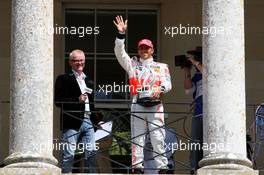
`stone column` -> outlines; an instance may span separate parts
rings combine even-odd
[[[244,49],[245,45],[244,38],[244,5],[243,0],[203,0],[203,25],[210,29],[217,28],[216,33],[214,29],[208,34],[203,35],[203,56],[204,70],[203,75],[204,125],[204,142],[210,149],[204,149],[204,157],[198,164],[202,167],[198,170],[198,174],[248,174],[246,175],[254,174],[251,163],[247,158],[246,147],[246,121],[245,88],[245,53]]]
[[[48,0],[42,1],[36,0],[32,1],[24,0],[12,0],[12,7],[11,56],[11,95],[10,100],[11,104],[10,113],[10,140],[9,155],[4,162],[7,166],[4,169],[13,168],[26,168],[30,173],[34,173],[28,168],[46,168],[44,169],[54,168],[51,172],[55,173],[54,169],[59,170],[56,166],[57,162],[52,153],[53,133],[53,32],[53,0]]]

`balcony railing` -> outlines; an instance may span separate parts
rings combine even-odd
[[[107,143],[105,147],[97,151],[97,159],[102,159],[110,165],[110,167],[101,167],[97,166],[98,171],[105,172],[111,171],[111,173],[131,173],[131,149],[130,120],[130,116],[137,117],[137,111],[132,113],[130,110],[131,103],[127,101],[121,101],[117,102],[115,101],[109,102],[106,101],[102,102],[94,102],[97,111],[90,111],[92,112],[96,112],[100,111],[104,115],[102,120],[104,123],[111,122],[112,124],[111,131],[103,128],[99,129],[105,132],[107,136],[97,141]],[[261,172],[264,172],[264,166],[263,162],[264,152],[264,116],[261,112],[258,104],[247,104],[246,108],[247,120],[247,144],[248,158],[252,161],[253,167]],[[164,112],[166,120],[165,125],[160,127],[167,128],[171,128],[173,129],[168,131],[176,136],[176,144],[180,141],[189,142],[196,141],[191,139],[190,134],[190,120],[192,116],[192,105],[189,103],[163,103],[166,108],[171,109]],[[177,173],[189,173],[190,171],[189,150],[184,151],[182,154],[180,150],[175,150],[173,158],[173,170]],[[82,172],[85,168],[83,164],[84,157],[81,156],[81,150],[76,150],[76,154],[73,168],[75,172]],[[68,102],[62,102],[62,112],[67,113],[75,120],[81,120],[75,117],[72,113],[79,113],[82,111],[66,111],[63,106]],[[3,106],[9,105],[10,101],[1,101],[0,104]],[[54,139],[54,143],[63,142],[63,139]],[[145,133],[145,135],[149,134],[150,130]],[[94,126],[94,127],[101,127],[99,126]],[[151,149],[146,151],[152,151]]]

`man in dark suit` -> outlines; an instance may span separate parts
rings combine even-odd
[[[72,167],[74,159],[74,154],[77,148],[83,152],[85,157],[85,172],[90,173],[95,173],[95,152],[96,148],[95,144],[94,133],[95,116],[93,112],[94,112],[92,84],[89,81],[87,77],[83,72],[85,65],[85,55],[83,51],[79,50],[73,50],[69,56],[69,63],[72,69],[69,73],[58,76],[56,80],[55,87],[55,102],[56,106],[61,108],[61,129],[63,133],[63,137],[62,170],[63,173],[68,173],[72,172]]]

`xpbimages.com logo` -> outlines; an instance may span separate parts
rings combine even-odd
[[[92,35],[99,35],[100,31],[99,28],[100,30],[99,26],[77,26],[79,27],[73,26],[60,26],[57,24],[56,23],[54,27],[50,27],[36,26],[33,32],[38,35],[43,35],[47,34],[52,35],[74,35],[79,37],[80,38],[81,38]]]
[[[191,26],[190,24],[184,25],[180,24],[177,26],[165,26],[164,29],[164,34],[173,38],[174,36],[181,35],[209,35],[213,37],[217,36],[218,35],[229,34],[233,31],[232,28],[226,28],[219,26],[209,26],[211,27],[205,26],[202,27],[198,26]]]
[[[79,153],[83,153],[86,151],[94,151],[99,150],[99,143],[91,144],[93,143],[69,143],[62,141],[58,139],[56,139],[55,138],[54,143],[44,143],[34,144],[33,147],[34,150],[40,152],[50,152],[54,150],[56,151],[67,150],[71,150],[69,151],[74,152],[78,151]]]
[[[146,92],[152,93],[159,92],[164,92],[165,89],[161,86],[157,85],[143,85],[145,86],[139,85],[132,85],[124,84],[123,82],[120,84],[115,83],[117,82],[113,82],[113,84],[100,84],[98,85],[99,89],[98,93],[104,93],[106,95],[113,93],[118,93],[123,92],[121,93],[126,93],[137,92],[135,93]]]
[[[213,153],[216,153],[217,150],[222,151],[224,150],[224,146],[226,146],[222,143],[210,143],[202,142],[204,143],[194,142],[190,142],[190,140],[186,141],[188,142],[184,142],[181,140],[178,141],[180,142],[172,143],[164,143],[164,148],[166,151],[170,151],[173,152],[177,150],[184,151],[186,150],[189,151],[193,150],[196,151],[200,150],[209,151]]]

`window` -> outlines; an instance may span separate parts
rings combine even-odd
[[[148,38],[152,40],[155,48],[157,48],[158,34],[158,17],[157,10],[112,9],[77,9],[65,8],[65,24],[69,29],[74,28],[89,27],[89,32],[93,33],[84,35],[76,34],[72,34],[65,35],[65,72],[69,72],[70,68],[68,64],[68,54],[74,49],[80,49],[84,51],[86,55],[85,73],[90,79],[94,81],[94,89],[96,89],[96,99],[120,99],[125,100],[130,98],[129,92],[113,92],[113,84],[126,86],[128,79],[127,74],[119,64],[114,54],[114,42],[117,31],[113,23],[113,20],[116,15],[122,15],[124,18],[129,20],[129,25],[126,37],[126,47],[129,55],[133,56],[137,55],[137,42],[143,38]],[[112,92],[106,93],[98,93],[102,87],[105,91],[107,84],[112,86]],[[95,27],[99,27],[99,34],[95,34],[96,31]],[[155,49],[155,55],[157,55],[157,49]],[[108,90],[111,91],[110,86],[108,86]]]

